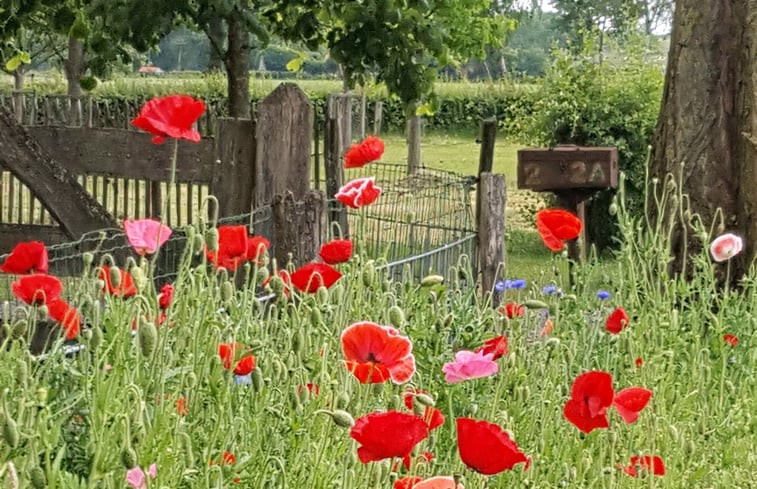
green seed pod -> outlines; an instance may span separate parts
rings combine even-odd
[[[32,468],[29,474],[29,478],[34,489],[45,489],[47,486],[47,482],[45,473],[39,466]]]
[[[362,273],[362,278],[363,284],[367,287],[372,287],[376,276],[376,272],[374,263],[371,259],[371,261],[367,262],[364,267]]]
[[[28,377],[28,366],[26,361],[20,358],[17,363],[16,376],[16,382],[19,387],[25,388]]]
[[[679,433],[677,429],[674,425],[669,425],[670,433],[671,433],[671,437],[675,443],[678,443],[680,438]]]
[[[270,277],[270,273],[267,267],[261,267],[257,269],[255,276],[255,282],[259,284],[264,282]]]
[[[48,391],[47,389],[43,387],[39,387],[36,392],[36,396],[37,400],[40,405],[44,405],[47,403],[48,399]]]
[[[450,312],[444,319],[443,321],[443,325],[446,329],[447,328],[451,327],[452,323],[453,322],[455,318],[454,313]]]
[[[191,388],[195,387],[197,384],[197,376],[194,372],[190,372],[187,376],[187,385]]]
[[[398,306],[394,305],[388,311],[389,320],[392,325],[400,327],[405,324],[405,315],[402,309]]]
[[[120,286],[121,282],[121,271],[118,267],[114,266],[109,268],[110,281],[114,289],[116,289]]]
[[[254,391],[257,393],[261,392],[263,385],[263,379],[261,369],[257,367],[251,372],[251,380]]]
[[[99,326],[95,326],[91,331],[92,332],[91,337],[89,341],[89,346],[92,351],[97,350],[102,343],[104,338],[103,332]]]
[[[329,301],[329,293],[325,286],[321,286],[317,289],[316,296],[317,302],[320,304],[327,304]]]
[[[617,214],[618,210],[618,205],[614,202],[613,201],[609,207],[608,211],[611,216],[615,216]]]
[[[299,355],[301,355],[303,352],[305,341],[304,334],[302,328],[296,328],[292,335],[291,341],[291,345],[292,351]]]
[[[414,401],[423,406],[426,406],[431,407],[435,406],[435,402],[433,398],[427,394],[425,394],[421,393],[414,396]]]
[[[10,336],[14,339],[20,339],[26,335],[27,327],[27,320],[19,320],[14,323],[13,324],[10,332]]]
[[[689,439],[684,445],[683,449],[684,453],[688,456],[691,456],[694,452],[696,448],[696,446],[693,440]]]
[[[355,422],[352,416],[348,412],[338,409],[329,413],[333,420],[336,425],[345,428],[351,428],[354,426]]]
[[[345,392],[340,392],[337,396],[335,402],[335,406],[339,409],[344,408],[348,405],[350,400],[349,395]]]
[[[272,291],[278,296],[282,295],[284,291],[286,285],[283,279],[279,275],[275,275],[270,279],[269,285]]]
[[[48,318],[49,314],[49,311],[47,305],[43,305],[38,307],[37,308],[37,312],[38,318],[43,320]]]
[[[547,309],[550,307],[544,302],[539,300],[533,299],[532,299],[525,301],[523,304],[526,308],[531,309]]]
[[[19,443],[19,433],[17,425],[14,419],[10,417],[10,416],[7,412],[3,425],[2,433],[3,435],[3,439],[8,446],[13,449],[17,448]]]
[[[146,358],[150,358],[154,352],[157,345],[158,335],[155,324],[151,321],[141,320],[138,332],[138,341],[141,354]]]
[[[143,269],[139,267],[135,266],[132,267],[130,272],[137,290],[142,290],[146,287],[147,283],[147,278]]]
[[[231,282],[227,281],[222,284],[221,289],[221,297],[223,302],[227,304],[231,302],[234,296],[234,286]]]
[[[137,454],[131,446],[127,444],[122,450],[120,456],[122,465],[126,468],[131,469],[137,465]]]
[[[90,252],[84,252],[82,255],[82,260],[84,264],[85,268],[87,268],[91,266],[94,260],[94,255]]]
[[[428,275],[421,280],[421,286],[425,287],[429,287],[442,284],[444,281],[444,277],[440,275]]]
[[[322,314],[319,308],[315,307],[311,309],[310,314],[311,323],[316,326],[321,324],[323,323],[323,319]]]
[[[205,245],[205,240],[204,240],[202,235],[196,234],[191,241],[192,251],[195,254],[200,253],[203,249]]]
[[[205,244],[208,250],[214,252],[218,251],[219,241],[219,234],[217,228],[209,228],[205,234]]]

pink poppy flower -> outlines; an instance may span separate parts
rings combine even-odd
[[[420,481],[416,483],[411,487],[414,489],[462,489],[462,485],[456,485],[453,476],[436,476]]]
[[[126,481],[129,486],[135,489],[147,489],[147,476],[141,467],[136,466],[126,472]],[[157,475],[157,465],[154,463],[149,466],[148,473],[151,479],[155,479]]]
[[[486,354],[482,351],[474,352],[463,350],[456,353],[454,362],[446,363],[442,369],[445,374],[445,380],[449,383],[458,383],[467,380],[491,376],[498,372],[498,364],[493,359],[493,353]]]
[[[123,224],[127,239],[139,255],[152,254],[156,252],[170,237],[172,233],[171,228],[153,219],[140,219],[138,220],[125,220]]]
[[[710,251],[713,257],[716,262],[723,262],[728,260],[741,252],[743,247],[743,242],[741,237],[731,233],[726,233],[714,239],[710,246]]]
[[[342,186],[334,197],[347,206],[356,209],[366,205],[369,205],[376,201],[382,192],[382,188],[375,185],[375,177],[364,177],[355,179]]]

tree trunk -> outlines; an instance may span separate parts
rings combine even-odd
[[[683,193],[689,195],[691,213],[698,213],[708,228],[722,210],[722,224],[719,220],[714,232],[731,231],[744,237],[745,250],[734,262],[731,277],[741,278],[755,253],[757,235],[757,126],[756,88],[757,72],[757,2],[733,2],[722,0],[677,0],[675,7],[670,51],[661,111],[656,131],[651,162],[651,174],[663,182],[667,174],[672,174]],[[693,237],[692,228],[682,224],[675,214],[676,209],[665,209],[657,215],[677,220],[672,242],[674,256],[673,273],[686,273],[684,254],[700,251],[707,243]]]
[[[251,113],[249,87],[249,76],[250,44],[249,35],[242,16],[244,6],[241,1],[234,9],[227,19],[228,25],[228,47],[225,59],[225,64],[227,69],[229,116],[237,118],[250,118]]]
[[[84,45],[82,41],[73,37],[69,37],[68,42],[68,54],[67,58],[64,62],[64,69],[67,82],[67,94],[69,98],[70,107],[68,115],[68,125],[81,125],[79,105],[82,95],[82,89],[80,84],[80,80],[84,72]]]
[[[225,33],[226,35],[223,17],[213,16],[208,23],[208,36],[211,40],[210,47],[210,54],[207,69],[211,72],[217,72],[222,71],[224,66],[223,60]]]
[[[25,77],[25,71],[23,63],[13,71],[14,83],[14,115],[15,119],[19,124],[23,121],[25,97],[23,92]]]
[[[411,109],[408,115],[407,128],[408,160],[407,170],[408,176],[415,173],[421,168],[421,142],[422,120],[420,116],[415,115],[415,111],[418,106],[417,102],[410,104]]]

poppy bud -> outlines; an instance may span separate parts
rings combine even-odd
[[[323,322],[322,314],[319,308],[315,307],[316,308],[311,309],[311,323],[315,326],[322,324]]]
[[[454,320],[455,318],[454,313],[450,312],[444,319],[443,321],[443,325],[445,328],[449,328]]]
[[[44,319],[48,318],[49,314],[49,311],[47,305],[42,305],[37,308],[37,312],[39,319],[45,320]]]
[[[693,440],[689,439],[684,445],[684,452],[687,456],[691,456],[694,453],[696,446]]]
[[[146,358],[150,358],[155,350],[157,342],[157,330],[153,322],[141,319],[138,331],[138,340],[141,354]]]
[[[219,233],[217,228],[209,228],[205,234],[205,244],[208,250],[212,252],[217,252],[219,244]]]
[[[399,395],[395,394],[390,397],[388,403],[388,409],[391,410],[399,410],[402,404],[402,401]]]
[[[297,386],[294,386],[290,392],[289,396],[292,406],[295,410],[299,410],[302,406],[301,405],[301,401],[300,392],[298,392]],[[301,390],[307,390],[306,388]]]
[[[127,445],[122,449],[120,457],[122,465],[126,468],[131,469],[137,465],[137,454],[131,446]]]
[[[13,324],[10,332],[10,336],[14,339],[20,339],[26,335],[27,325],[27,320],[18,320]]]
[[[444,277],[440,275],[428,275],[422,279],[420,283],[422,287],[429,287],[442,284],[444,281]]]
[[[376,276],[376,272],[374,262],[371,260],[366,263],[362,273],[362,278],[363,284],[367,287],[372,287]]]
[[[192,252],[195,254],[200,253],[203,249],[205,242],[202,235],[197,234],[199,235],[195,235],[191,242],[192,244]]]
[[[2,434],[4,440],[9,447],[14,449],[18,446],[19,442],[19,434],[17,425],[14,419],[7,413],[3,424]]]
[[[547,309],[550,307],[544,302],[539,300],[533,299],[531,299],[524,302],[523,305],[524,306],[529,309]]]
[[[119,289],[121,282],[121,270],[117,267],[109,267],[110,280],[113,289]]]
[[[327,304],[329,301],[329,295],[328,290],[325,286],[321,286],[317,289],[316,296],[317,300],[319,304]]]
[[[670,424],[669,427],[671,434],[671,438],[672,438],[674,442],[678,443],[679,441],[679,433],[677,429],[674,425]]]
[[[350,399],[348,394],[345,392],[340,392],[337,396],[335,401],[335,405],[338,409],[346,407],[349,403]]]
[[[28,374],[28,367],[26,361],[20,358],[17,363],[16,377],[16,381],[19,387],[25,387],[27,382]]]
[[[354,426],[355,422],[352,416],[347,412],[343,410],[338,409],[328,413],[332,418],[335,424],[343,428],[351,428]]]
[[[190,372],[187,376],[187,385],[191,388],[196,386],[197,384],[197,377],[195,373],[194,372]]]
[[[413,405],[413,412],[416,416],[423,417],[425,411],[425,407],[417,402],[413,402],[412,407]]]
[[[36,394],[37,400],[40,405],[44,405],[47,403],[48,397],[48,392],[46,388],[41,387],[37,389]]]
[[[222,283],[221,290],[221,298],[223,303],[229,304],[233,298],[234,294],[234,286],[230,281],[226,281]]]
[[[40,467],[36,466],[37,467],[32,468],[29,474],[31,484],[34,489],[45,489],[47,486],[47,482],[45,473]]]
[[[258,393],[262,390],[263,384],[263,379],[261,370],[258,365],[251,373],[251,380],[254,391]]]
[[[282,295],[285,288],[285,284],[283,279],[279,275],[275,275],[270,279],[269,285],[274,293],[278,296]]]
[[[387,279],[382,282],[382,292],[388,292],[391,288],[391,281]]]
[[[292,336],[291,342],[292,350],[299,355],[301,355],[303,351],[304,347],[305,340],[302,328],[297,328]]]
[[[431,407],[435,406],[435,402],[433,398],[427,394],[421,393],[416,395],[415,394],[414,400],[419,404],[423,406],[426,406]]]
[[[131,268],[131,275],[135,286],[136,286],[137,290],[141,290],[145,288],[147,284],[147,278],[142,268],[135,266]],[[111,271],[115,269],[114,267]]]
[[[395,306],[390,307],[388,311],[389,320],[391,325],[398,326],[403,326],[405,323],[405,316],[403,310],[399,306],[393,305]]]
[[[91,337],[89,341],[89,346],[92,351],[96,350],[102,343],[103,339],[103,332],[99,326],[95,326],[91,331]]]
[[[610,431],[608,434],[609,441],[611,444],[615,444],[617,441],[617,433],[614,431]]]
[[[182,449],[185,455],[185,462],[188,466],[192,466],[196,463],[193,452],[191,439],[187,433],[182,431],[178,435]]]
[[[616,203],[614,202],[613,201],[609,207],[608,211],[611,217],[616,215],[618,211],[618,207]]]
[[[82,260],[86,269],[87,268],[93,263],[94,259],[94,255],[90,252],[84,252],[82,255]]]
[[[255,277],[255,282],[259,284],[264,282],[270,277],[270,273],[267,267],[261,267],[257,269]]]

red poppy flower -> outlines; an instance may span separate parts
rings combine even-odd
[[[324,262],[331,265],[347,262],[351,258],[353,251],[353,245],[352,241],[345,239],[335,239],[321,246],[319,255]]]
[[[400,335],[397,329],[390,326],[383,326],[372,322],[364,321],[349,326],[342,332],[341,337],[342,350],[346,359],[345,365],[361,383],[381,383],[391,379],[394,383],[399,384],[409,381],[415,371],[415,359],[412,353],[412,343],[408,337]]]
[[[635,360],[635,365],[637,368],[641,368],[643,365],[643,358],[641,357],[637,357]]]
[[[249,236],[247,239],[247,250],[246,259],[258,265],[263,265],[263,258],[270,246],[270,241],[264,237],[260,236]]]
[[[485,341],[483,346],[476,349],[475,353],[482,352],[485,354],[493,354],[492,360],[497,360],[508,353],[507,336],[498,336]]]
[[[205,110],[205,103],[201,100],[197,100],[187,95],[171,95],[163,97],[153,98],[145,104],[136,118],[131,121],[132,125],[146,131],[154,136],[152,140],[154,144],[162,144],[166,136],[196,142],[201,140],[200,134],[194,127],[195,123]]]
[[[442,412],[438,409],[432,406],[425,406],[422,417],[427,424],[430,431],[431,431],[443,425],[445,421],[445,418]],[[421,394],[426,394],[426,392],[421,390],[414,389],[404,393],[404,403],[407,409],[412,410],[413,408],[413,402],[416,395]]]
[[[159,307],[164,310],[170,306],[174,292],[174,288],[172,284],[167,283],[162,286],[158,298]]]
[[[362,142],[352,145],[345,155],[345,168],[360,168],[368,163],[379,159],[383,155],[385,147],[384,143],[380,138],[373,136],[367,136]]]
[[[310,383],[308,383],[303,386],[304,385],[299,385],[297,389],[298,394],[302,392],[303,388],[307,389],[310,395],[314,396],[318,396],[320,393],[320,386],[316,384]]]
[[[723,340],[727,343],[731,345],[729,346],[735,347],[737,346],[739,342],[739,338],[735,335],[731,334],[726,334],[723,336]]]
[[[630,464],[629,466],[625,467],[619,464],[618,467],[622,469],[627,474],[633,477],[637,477],[643,473],[651,473],[655,475],[661,476],[665,475],[665,468],[663,460],[657,455],[652,456],[646,455],[641,457],[637,456],[631,457]]]
[[[356,209],[371,204],[376,201],[382,192],[382,188],[375,185],[375,177],[364,177],[355,179],[342,186],[334,197],[347,206]]]
[[[497,425],[484,421],[479,421],[469,418],[460,418],[456,419],[458,442],[458,451],[463,462],[471,469],[485,475],[493,475],[506,470],[511,470],[517,463],[525,463],[527,468],[530,461],[520,450],[515,442]]]
[[[613,405],[624,420],[630,424],[635,422],[639,418],[639,413],[647,404],[652,396],[652,391],[641,387],[631,387],[622,390],[616,394],[613,400]]]
[[[337,281],[341,278],[342,274],[330,265],[322,263],[309,263],[299,268],[290,275],[291,283],[300,291],[306,293],[315,293],[322,286],[329,288]]]
[[[30,305],[41,305],[48,304],[58,298],[63,289],[62,284],[58,278],[51,275],[43,274],[34,274],[20,277],[17,281],[12,283],[12,291],[15,297]]]
[[[214,264],[217,268],[222,267],[228,270],[233,271],[245,261],[247,260],[248,244],[248,239],[246,226],[242,225],[233,226],[231,225],[226,225],[217,227],[219,239],[217,252],[206,249],[205,253],[208,261]]]
[[[564,248],[565,241],[576,239],[580,234],[582,227],[580,219],[570,212],[560,209],[544,209],[537,213],[536,218],[537,230],[545,245],[552,251],[560,251]]]
[[[122,269],[118,269],[118,273],[120,274],[120,282],[117,287],[112,280],[111,267],[103,265],[98,268],[98,274],[100,279],[104,281],[103,293],[107,293],[117,297],[127,298],[136,294],[137,290],[131,274]]]
[[[220,343],[218,349],[219,355],[223,363],[225,369],[230,370],[233,362],[236,360],[237,352],[243,348],[239,343]],[[244,376],[248,375],[255,369],[256,359],[254,355],[249,354],[241,356],[236,363],[233,371],[235,375]]]
[[[501,306],[499,309],[500,314],[505,314],[509,319],[513,319],[516,317],[522,317],[525,313],[525,307],[515,302],[508,302],[505,306]]]
[[[38,241],[17,243],[2,265],[0,265],[0,271],[10,274],[15,274],[20,275],[34,273],[41,273],[46,274],[48,270],[48,254],[44,244]]]
[[[574,381],[571,392],[571,398],[564,407],[564,417],[582,431],[588,433],[597,428],[608,428],[607,409],[613,404],[614,392],[612,384],[612,378],[609,373],[601,371],[591,371],[579,375]]]
[[[429,432],[425,421],[419,417],[411,414],[394,411],[379,413],[372,413],[357,419],[350,432],[350,436],[362,445],[358,449],[358,457],[362,463],[396,457],[403,458],[408,455],[418,443],[428,437]]]
[[[81,316],[76,309],[72,307],[63,299],[57,298],[47,303],[49,316],[57,322],[63,329],[67,340],[75,339],[79,334],[81,327]]]
[[[606,330],[613,334],[619,334],[624,328],[628,326],[630,320],[628,316],[623,307],[618,307],[610,314],[606,321]]]
[[[176,402],[176,410],[179,415],[183,417],[187,416],[188,412],[189,412],[188,407],[188,401],[183,397],[179,397]]]
[[[421,477],[415,476],[407,476],[402,478],[398,479],[394,482],[394,489],[414,489],[415,485],[423,480]]]
[[[236,463],[236,459],[233,453],[232,452],[224,451],[222,455],[222,464],[230,465],[234,465]]]

